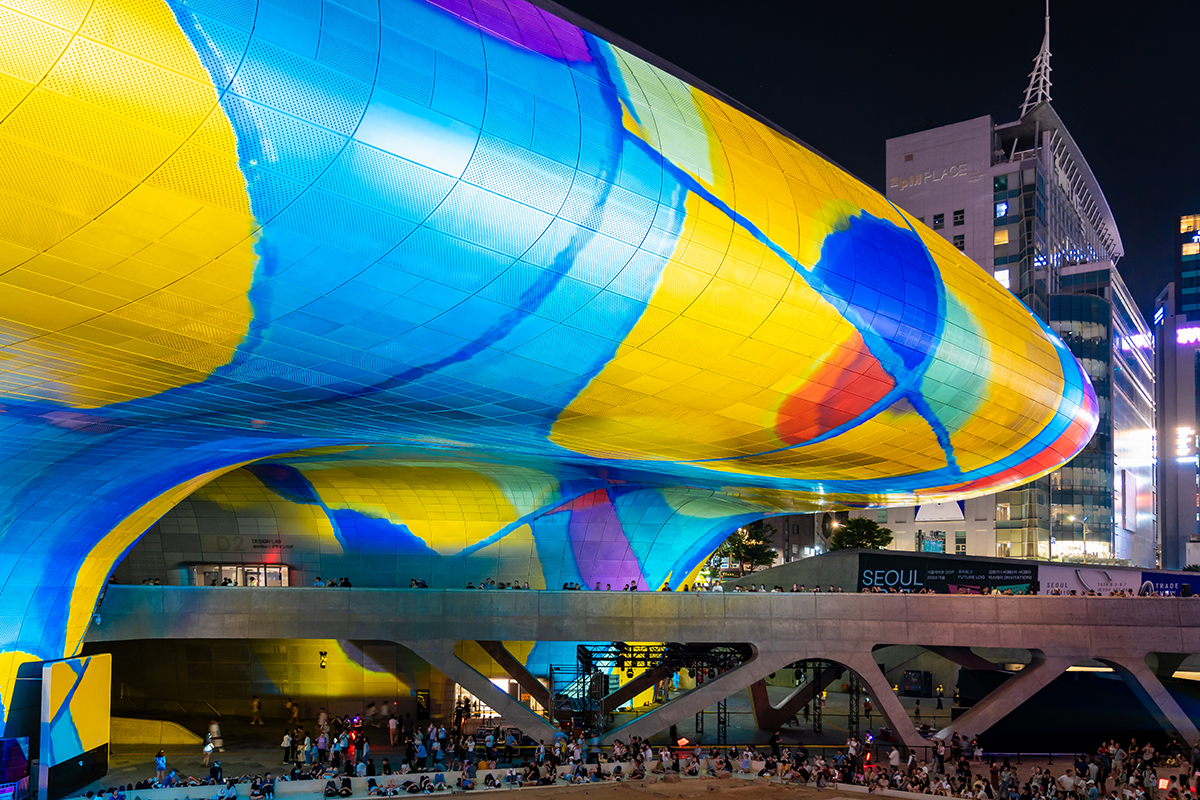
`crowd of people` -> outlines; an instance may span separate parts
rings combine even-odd
[[[943,594],[948,593],[974,595],[1007,596],[1029,595],[1106,597],[1183,597],[1181,590],[1168,588],[1153,588],[1147,584],[1139,589],[1114,589],[1107,592],[1087,591],[1054,587],[1042,592],[1035,591],[1032,587],[994,587],[990,588],[958,586],[953,591],[941,592],[929,587],[920,588],[868,586],[856,591],[860,593],[917,594]],[[720,581],[696,582],[673,589],[669,582],[664,582],[657,591],[664,592],[717,592],[756,593],[845,593],[843,586],[830,584],[824,591],[818,583],[809,588],[804,584],[793,583],[790,590],[778,584],[768,589],[764,583],[733,584],[727,589]],[[464,589],[506,589],[527,590],[531,588],[528,581],[499,582],[490,577],[480,580],[478,584],[469,580]],[[354,588],[348,577],[326,580],[318,576],[311,585],[315,587]],[[609,583],[596,582],[593,591],[641,591],[635,578],[618,589]],[[408,589],[425,589],[430,587],[425,578],[411,577]],[[560,590],[567,591],[587,590],[589,586],[578,582],[564,582]],[[226,578],[221,581],[212,580],[211,586],[239,586],[233,578]],[[143,585],[162,585],[159,578],[142,580]],[[1200,597],[1199,593],[1187,596]],[[109,583],[117,583],[111,577]]]
[[[864,784],[872,790],[888,789],[974,800],[1183,800],[1195,797],[1200,779],[1200,741],[1193,747],[1191,762],[1185,760],[1182,746],[1173,739],[1161,754],[1149,743],[1140,746],[1134,739],[1125,747],[1113,739],[1101,743],[1093,754],[1081,754],[1056,777],[1050,768],[1037,766],[1023,779],[1008,758],[983,765],[977,743],[939,742],[929,763],[911,754],[903,760],[897,748],[892,748],[886,764],[865,764],[839,751],[831,763],[817,767],[818,779]],[[975,757],[974,768],[967,754],[972,749]]]
[[[162,787],[215,787],[195,795],[206,800],[272,800],[276,781],[324,781],[324,797],[349,797],[357,792],[350,776],[367,777],[365,792],[372,797],[444,791],[639,780],[649,775],[675,774],[681,777],[768,777],[781,782],[821,787],[841,783],[865,786],[872,793],[887,789],[971,800],[1190,800],[1200,787],[1200,741],[1192,750],[1189,762],[1180,743],[1172,739],[1160,753],[1151,743],[1103,741],[1092,754],[1080,755],[1057,775],[1048,767],[1036,766],[1022,777],[1008,758],[985,762],[979,742],[954,734],[948,741],[934,740],[926,753],[902,752],[898,745],[875,749],[869,735],[865,741],[853,736],[831,755],[812,753],[803,745],[783,747],[778,731],[766,747],[652,747],[645,739],[617,740],[606,752],[582,738],[555,737],[553,741],[519,748],[520,733],[510,729],[500,738],[489,729],[485,737],[464,734],[461,725],[466,708],[460,703],[450,730],[441,725],[418,726],[410,716],[385,720],[394,741],[403,734],[404,753],[395,767],[384,757],[377,771],[364,728],[384,720],[319,716],[314,727],[317,741],[302,730],[289,729],[284,735],[284,758],[292,768],[285,774],[226,776],[217,760],[204,777],[183,776],[168,767],[162,750],[155,759],[156,778],[85,795],[96,800],[125,800],[130,792]]]

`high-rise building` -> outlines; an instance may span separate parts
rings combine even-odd
[[[1183,315],[1189,321],[1200,321],[1200,213],[1181,216],[1176,239],[1175,254],[1174,313]]]
[[[1162,559],[1163,567],[1179,569],[1191,563],[1200,563],[1200,471],[1198,465],[1200,418],[1200,290],[1200,214],[1180,216],[1175,247],[1175,279],[1162,290],[1156,300],[1154,317],[1158,420],[1157,429],[1158,444],[1157,479],[1160,494]]]
[[[1099,401],[1099,427],[1093,440],[1075,459],[1051,475],[1007,492],[963,502],[888,511],[897,548],[1058,560],[1119,561],[1151,566],[1157,559],[1157,526],[1154,466],[1154,366],[1150,331],[1116,268],[1123,249],[1117,226],[1098,182],[1073,137],[1050,102],[1049,16],[1044,37],[1017,121],[998,124],[990,115],[890,139],[886,144],[887,197],[939,233],[983,267],[1059,334],[1090,373]]]

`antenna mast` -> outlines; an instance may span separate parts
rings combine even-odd
[[[1030,83],[1026,90],[1024,101],[1021,107],[1021,117],[1025,116],[1031,109],[1043,102],[1051,101],[1050,58],[1050,17],[1049,0],[1046,0],[1045,27],[1043,42],[1034,63],[1034,67],[1030,75]]]

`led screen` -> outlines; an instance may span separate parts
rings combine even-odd
[[[522,0],[95,0],[0,1],[0,407],[0,518],[18,549],[0,617],[0,700],[7,709],[19,665],[76,654],[113,566],[161,515],[213,479],[245,466],[288,514],[305,514],[325,557],[356,561],[360,542],[390,552],[392,573],[407,573],[409,552],[448,574],[486,549],[504,580],[621,582],[635,575],[678,585],[743,515],[934,502],[1016,486],[1057,467],[1081,449],[1097,426],[1092,385],[1064,345],[1012,295],[946,240],[802,142],[649,55],[609,41],[585,22]],[[360,478],[309,468],[308,459],[352,459],[373,446],[381,475],[420,471],[430,459],[461,468],[434,488],[405,473],[359,497]]]
[[[54,800],[106,774],[110,726],[112,658],[108,653],[48,662],[42,667],[42,719],[39,764],[39,799]]]

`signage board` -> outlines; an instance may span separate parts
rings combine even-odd
[[[1042,594],[1051,594],[1056,593],[1068,595],[1073,591],[1080,595],[1093,591],[1102,595],[1121,590],[1137,592],[1144,580],[1141,572],[1129,570],[1115,570],[1098,567],[1058,565],[1041,565],[1038,571]]]
[[[956,593],[979,594],[996,589],[1022,594],[1028,593],[1037,579],[1037,566],[1032,563],[1028,565],[974,560],[962,558],[935,558],[894,555],[883,553],[862,553],[859,558],[858,589],[879,588],[885,591],[917,592],[927,589],[940,593]]]

